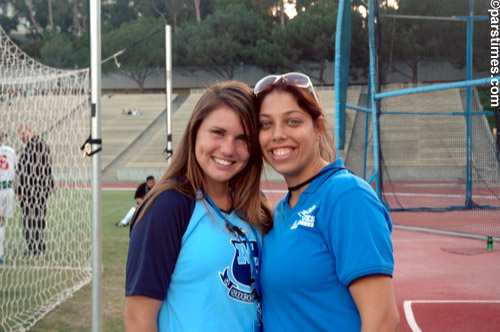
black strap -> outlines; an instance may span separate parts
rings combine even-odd
[[[292,187],[288,187],[289,192],[290,191],[293,191],[297,190],[310,183],[315,179],[324,174],[332,170],[334,171],[327,177],[329,177],[333,175],[339,171],[346,169],[345,167],[334,167],[332,168],[328,168],[318,173],[312,177],[301,183],[297,185]]]
[[[102,139],[92,139],[91,135],[90,135],[81,147],[80,150],[83,151],[83,157],[91,156],[96,153],[102,151],[102,146],[99,146],[96,150],[92,151],[92,144],[95,144],[102,145]]]
[[[172,142],[172,134],[169,134],[167,137],[167,146],[164,151],[163,154],[165,160],[168,160],[173,155],[173,151],[172,149],[168,149],[168,143],[171,142]]]

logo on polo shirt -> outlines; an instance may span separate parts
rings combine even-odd
[[[316,205],[314,205],[308,209],[303,210],[298,213],[298,214],[301,219],[295,221],[293,225],[292,225],[290,229],[295,229],[299,227],[297,226],[301,226],[313,228],[315,223],[315,216],[310,214],[316,209]]]
[[[249,260],[251,256],[248,250],[252,250],[253,256],[255,260],[255,265],[258,266],[258,247],[256,241],[249,241],[251,248],[247,248],[246,242],[244,240],[236,239],[231,239],[231,243],[234,247],[235,251],[231,266],[227,266],[224,270],[224,272],[219,272],[220,279],[224,285],[228,290],[228,296],[240,302],[251,303],[256,301],[257,296],[255,288],[251,286],[255,281],[253,275],[251,265]]]

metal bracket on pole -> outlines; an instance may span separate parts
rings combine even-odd
[[[83,151],[83,158],[89,157],[93,155],[98,152],[102,151],[102,139],[93,139],[90,135],[88,138],[80,148],[81,151]],[[97,149],[93,150],[92,151],[92,146],[93,144],[100,145]]]
[[[171,149],[172,135],[173,134],[169,134],[167,137],[167,148],[164,150],[163,155],[166,160],[168,160],[172,157],[173,153],[173,150]]]
[[[165,50],[165,57],[166,79],[165,85],[166,89],[166,101],[167,119],[166,123],[167,137],[167,144],[166,148],[164,152],[164,157],[167,161],[168,164],[170,164],[170,158],[173,154],[172,145],[172,55],[171,32],[171,26],[166,24],[165,29],[165,42],[166,46]]]

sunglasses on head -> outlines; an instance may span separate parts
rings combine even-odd
[[[275,83],[281,79],[285,82],[295,85],[306,90],[311,93],[317,102],[319,103],[319,99],[315,91],[312,83],[310,79],[307,75],[301,73],[295,72],[291,72],[281,75],[269,75],[264,77],[256,83],[254,89],[254,93],[257,95],[265,88]]]

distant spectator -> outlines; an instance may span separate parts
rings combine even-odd
[[[145,182],[139,185],[136,190],[134,197],[136,201],[136,205],[131,208],[127,213],[123,219],[115,224],[118,227],[122,227],[127,226],[130,222],[135,212],[138,205],[143,201],[144,197],[151,189],[155,184],[155,178],[150,174]]]
[[[0,263],[3,263],[4,259],[4,248],[3,244],[5,236],[5,226],[4,221],[8,218],[12,218],[13,207],[14,203],[14,193],[13,186],[15,179],[15,172],[17,165],[17,158],[15,152],[12,148],[2,144],[4,136],[9,135],[6,133],[0,133]]]
[[[126,115],[130,115],[135,116],[142,115],[142,111],[138,109],[129,110],[131,109],[127,110],[129,111],[122,110],[122,114]]]
[[[54,192],[54,181],[52,173],[52,166],[50,149],[45,141],[38,135],[34,131],[29,125],[25,124],[19,126],[17,132],[21,139],[25,144],[24,149],[19,156],[17,193],[19,197],[25,237],[28,248],[25,254],[40,254],[45,252],[46,248],[44,241],[44,232],[46,225],[45,215],[48,197]]]

